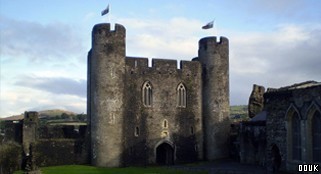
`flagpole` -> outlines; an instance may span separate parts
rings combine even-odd
[[[214,17],[214,25],[213,23],[214,27],[214,36],[217,36],[218,38],[218,29],[216,19]]]

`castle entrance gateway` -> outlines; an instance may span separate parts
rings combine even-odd
[[[173,165],[174,163],[174,148],[170,145],[167,143],[165,142],[157,146],[156,151],[156,163],[162,165]]]

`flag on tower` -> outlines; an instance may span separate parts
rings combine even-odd
[[[101,16],[105,15],[105,14],[109,13],[109,3],[106,9],[105,9],[101,12]]]
[[[214,20],[210,22],[203,26],[202,29],[208,29],[213,28],[214,22]]]

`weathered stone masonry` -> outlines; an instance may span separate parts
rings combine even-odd
[[[106,167],[133,165],[142,165],[158,163],[163,164],[189,162],[204,159],[211,160],[228,156],[227,142],[229,123],[228,119],[229,113],[229,85],[228,62],[228,39],[222,38],[218,43],[215,36],[201,39],[199,43],[199,56],[191,61],[180,61],[180,69],[177,69],[177,60],[152,59],[152,67],[148,67],[148,58],[126,57],[125,50],[125,28],[119,24],[115,24],[115,30],[110,31],[110,24],[99,24],[94,27],[92,34],[92,48],[88,53],[88,110],[91,141],[91,157],[93,165]],[[147,84],[148,92],[143,91]],[[179,88],[184,90],[179,93]],[[146,104],[144,100],[148,100]]]
[[[320,115],[321,111],[321,84],[317,82],[311,81],[308,82],[297,84],[290,86],[277,89],[268,89],[264,96],[265,101],[264,105],[265,105],[264,109],[268,114],[266,122],[267,146],[267,161],[268,165],[273,165],[273,147],[278,149],[281,157],[281,169],[292,171],[296,171],[299,164],[309,164],[313,163],[321,165],[321,150],[317,150],[321,145],[320,127],[321,127]],[[298,123],[295,125],[294,118],[295,114],[298,118]],[[314,126],[312,120],[319,116],[319,121],[314,120]],[[313,130],[313,127],[318,128],[318,130]],[[295,130],[299,130],[296,135]],[[313,140],[315,144],[313,148]]]

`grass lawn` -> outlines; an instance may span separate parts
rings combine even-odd
[[[90,166],[80,165],[68,165],[64,166],[60,166],[46,167],[40,168],[43,174],[190,174],[194,173],[199,174],[207,174],[207,172],[205,171],[200,172],[181,170],[171,169],[163,167],[136,167],[114,168],[102,168]],[[13,174],[21,174],[24,172],[18,171]]]

